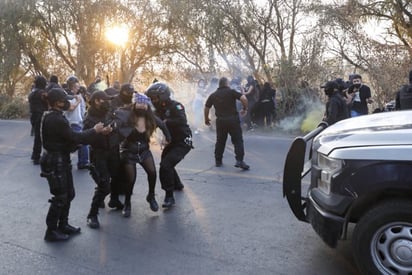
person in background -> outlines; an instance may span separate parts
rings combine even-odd
[[[34,87],[30,93],[28,97],[29,104],[30,110],[30,120],[34,134],[34,140],[32,152],[31,159],[34,165],[38,165],[40,163],[40,159],[42,148],[42,143],[41,139],[40,130],[41,119],[43,114],[48,108],[48,104],[46,98],[47,94],[46,89],[47,81],[45,77],[41,76],[36,76],[34,82]]]
[[[267,128],[271,128],[272,126],[272,118],[274,117],[275,109],[275,104],[276,90],[272,88],[271,84],[269,82],[265,82],[263,86],[263,88],[259,95],[259,108],[261,109],[260,114],[261,114],[258,118],[257,123],[259,127]]]
[[[114,96],[113,100],[111,102],[111,110],[112,112],[116,110],[118,108],[131,104],[132,98],[135,91],[134,87],[132,84],[128,83],[124,83],[121,87],[118,95]]]
[[[205,124],[209,126],[210,124],[209,112],[211,107],[214,106],[217,119],[216,120],[216,130],[215,159],[216,168],[222,166],[222,159],[228,135],[229,134],[234,145],[236,162],[234,166],[245,170],[247,170],[251,167],[244,162],[244,147],[242,131],[240,123],[239,114],[236,108],[236,100],[240,100],[244,108],[240,112],[240,116],[245,116],[248,109],[248,102],[246,96],[239,93],[229,87],[229,81],[225,76],[219,79],[219,86],[217,90],[208,97],[205,104],[204,113]]]
[[[166,125],[171,135],[171,142],[162,150],[159,172],[160,180],[163,190],[165,190],[165,198],[162,207],[169,208],[175,204],[174,194],[174,190],[181,190],[185,187],[181,182],[180,178],[175,168],[178,163],[186,156],[193,147],[192,142],[192,133],[187,121],[185,110],[184,106],[180,103],[171,99],[170,96],[172,93],[168,85],[162,82],[155,82],[146,90],[146,94],[151,100],[156,109],[155,113]]]
[[[78,94],[82,96],[83,99],[86,104],[86,110],[88,109],[89,105],[89,101],[91,96],[87,91],[86,87],[84,86],[80,86],[79,89]]]
[[[407,110],[412,109],[412,69],[409,73],[409,84],[407,84],[403,85],[396,95],[395,106],[395,110]]]
[[[331,125],[341,120],[345,119],[349,117],[347,105],[346,101],[339,90],[337,81],[329,81],[324,85],[320,87],[324,89],[325,94],[328,96],[328,100],[326,104],[326,109],[325,114],[323,120],[324,121]]]
[[[41,169],[41,176],[46,178],[49,185],[50,193],[54,196],[49,200],[50,206],[46,218],[47,229],[45,234],[44,239],[51,242],[68,240],[70,235],[78,234],[81,230],[80,228],[69,224],[69,214],[71,203],[75,196],[75,188],[74,190],[70,153],[74,151],[79,143],[85,144],[92,142],[96,138],[97,133],[108,134],[113,130],[109,127],[104,127],[102,123],[96,124],[93,128],[83,132],[74,132],[69,123],[62,113],[70,107],[69,101],[73,97],[68,95],[62,88],[53,88],[48,92],[47,99],[51,109],[43,114],[41,125],[41,137],[43,141],[43,148],[45,149],[40,161]]]
[[[94,92],[99,90],[99,87],[98,87],[101,82],[102,84],[102,79],[100,75],[97,75],[94,82],[93,82],[88,86],[87,91],[90,95],[94,93]]]
[[[254,120],[258,114],[260,110],[255,110],[255,105],[258,101],[259,97],[259,87],[257,81],[253,78],[252,74],[247,77],[247,83],[244,90],[244,94],[248,100],[249,112],[246,113],[246,118],[245,116],[244,120],[246,124],[246,129],[249,130],[253,130],[253,126]]]
[[[357,74],[353,74],[355,75],[351,75],[351,79],[353,87],[353,96],[350,113],[350,117],[354,117],[368,114],[368,104],[372,103],[373,101],[371,98],[371,92],[370,88],[366,85],[362,83],[362,79],[361,75]]]
[[[153,156],[150,149],[150,140],[157,126],[160,128],[165,136],[166,144],[171,143],[171,136],[165,124],[158,118],[154,115],[150,107],[150,99],[146,96],[136,92],[133,97],[133,103],[126,107],[118,109],[115,113],[118,134],[121,135],[120,152],[122,165],[126,180],[124,209],[122,213],[125,218],[131,216],[131,197],[136,179],[136,164],[139,163],[147,174],[148,186],[148,192],[146,199],[152,211],[158,211],[158,204],[155,198],[155,188],[157,176],[156,169]]]
[[[113,86],[112,86],[117,92],[118,94],[121,88],[120,82],[117,80],[116,79],[113,83]]]
[[[119,94],[121,87],[119,81],[115,80],[117,81],[114,81],[113,86],[106,89],[104,91],[106,94],[113,97],[119,95]]]
[[[352,106],[352,102],[354,97],[354,86],[350,84],[350,81],[345,81],[341,78],[337,78],[334,80],[337,84],[337,88],[342,97],[345,101],[347,106],[348,112],[348,116],[350,116],[350,111]]]
[[[199,135],[199,129],[201,128],[203,115],[202,109],[203,107],[205,98],[204,97],[206,93],[206,82],[204,79],[200,79],[198,82],[196,93],[192,103],[193,124],[193,125],[195,129],[194,133]]]
[[[86,103],[82,96],[79,92],[80,88],[80,85],[76,77],[70,77],[67,82],[69,93],[75,97],[70,101],[70,106],[68,110],[63,113],[69,122],[72,129],[76,132],[81,132],[83,127],[83,121],[85,116],[86,110]],[[80,171],[82,169],[87,169],[89,165],[89,154],[87,145],[80,145],[78,151],[78,158],[77,167]]]
[[[50,78],[48,86],[47,84],[46,90],[47,92],[53,88],[61,88],[61,87],[58,82],[58,77],[55,75],[51,75]]]
[[[242,85],[242,78],[240,77],[234,77],[230,82],[230,88],[236,91],[241,94],[244,94],[244,88]],[[238,99],[236,102],[236,108],[239,113],[241,111],[243,107],[241,102]],[[245,117],[239,116],[240,122],[243,126]]]

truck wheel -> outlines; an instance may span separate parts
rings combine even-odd
[[[401,199],[397,200],[392,200],[384,202],[366,213],[359,221],[356,226],[353,233],[352,243],[355,262],[358,266],[363,274],[411,274],[412,270],[412,201]]]

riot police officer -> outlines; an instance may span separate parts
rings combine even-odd
[[[396,102],[395,109],[398,110],[407,110],[412,109],[412,69],[409,73],[409,84],[403,85],[396,95]]]
[[[52,197],[49,201],[51,204],[46,219],[47,229],[44,239],[47,241],[63,241],[68,239],[70,235],[80,233],[80,228],[69,224],[68,219],[71,202],[75,196],[75,192],[73,184],[72,169],[70,154],[77,148],[78,144],[89,144],[92,140],[96,138],[96,133],[100,133],[107,134],[111,131],[111,127],[104,127],[102,123],[96,124],[92,129],[82,132],[74,132],[70,126],[68,120],[63,116],[63,111],[68,109],[70,105],[69,101],[73,97],[68,95],[62,88],[53,88],[48,92],[47,99],[51,109],[43,115],[41,126],[41,135],[43,143],[44,152],[41,158],[41,175],[47,179]]]
[[[111,102],[111,112],[112,112],[118,108],[127,105],[131,104],[133,95],[135,91],[135,90],[132,84],[128,83],[125,83],[121,86],[119,94],[115,96]]]
[[[320,87],[324,89],[325,94],[328,96],[328,100],[326,104],[326,111],[324,116],[323,121],[326,121],[329,126],[341,120],[345,119],[349,117],[348,108],[345,100],[339,90],[338,83],[335,81],[329,81],[324,85]]]
[[[100,135],[91,143],[90,154],[91,164],[89,168],[91,175],[97,186],[96,186],[87,220],[87,225],[91,228],[95,229],[100,227],[100,224],[98,220],[98,208],[103,203],[105,198],[111,192],[111,185],[113,185],[109,206],[120,210],[123,208],[123,204],[119,200],[115,185],[119,182],[118,177],[120,165],[120,160],[118,150],[118,142],[114,136],[110,135]],[[112,98],[102,91],[95,91],[89,100],[90,106],[84,121],[83,131],[95,127],[93,126],[100,122],[105,125],[109,125],[112,123],[113,119],[109,111],[110,107],[110,101]]]
[[[148,87],[146,94],[151,100],[156,110],[155,113],[166,125],[171,135],[171,141],[162,151],[159,171],[159,175],[162,188],[166,192],[164,202],[161,207],[168,208],[175,204],[175,200],[173,194],[174,190],[182,190],[184,187],[181,182],[175,167],[189,152],[193,148],[192,143],[192,133],[187,121],[185,110],[184,106],[180,103],[171,99],[170,96],[172,92],[168,85],[162,82],[155,82]]]
[[[216,120],[216,131],[215,156],[215,163],[216,167],[222,167],[222,160],[228,135],[230,135],[234,147],[236,162],[234,166],[242,169],[243,170],[247,170],[251,167],[244,162],[244,147],[242,129],[240,123],[240,119],[239,115],[243,117],[247,114],[248,104],[247,97],[230,88],[228,79],[225,77],[219,78],[219,86],[217,90],[209,96],[205,103],[204,114],[205,124],[210,126],[210,120],[209,116],[210,108],[214,106],[217,119]],[[243,107],[238,114],[236,107],[236,101],[239,99]]]
[[[113,114],[118,108],[125,107],[131,104],[133,95],[135,92],[134,86],[129,83],[125,83],[121,85],[119,93],[115,96],[113,98],[110,102],[110,113]],[[125,194],[125,182],[128,180],[124,178],[124,175],[121,170],[121,166],[119,166],[118,176],[115,184],[111,184],[111,196],[110,194],[111,199],[108,204],[109,208],[121,209],[124,207],[118,202],[120,202],[118,198],[119,194]],[[116,157],[120,159],[120,154],[119,152],[120,148],[118,148]]]
[[[40,160],[41,151],[42,147],[40,133],[40,129],[41,119],[44,112],[47,111],[48,107],[46,96],[47,93],[46,90],[47,81],[45,77],[41,76],[36,76],[34,83],[34,88],[30,93],[28,97],[31,115],[30,120],[32,127],[34,131],[34,140],[33,149],[31,157],[33,164],[38,165]]]

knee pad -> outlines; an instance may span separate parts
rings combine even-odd
[[[105,196],[109,194],[111,190],[110,185],[107,183],[105,184],[100,187],[99,188],[99,189]]]

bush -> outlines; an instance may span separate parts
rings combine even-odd
[[[29,109],[28,102],[20,98],[12,98],[5,96],[0,96],[0,118],[2,119],[6,119],[27,118],[29,115]]]

